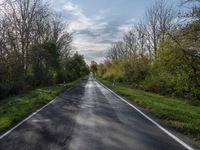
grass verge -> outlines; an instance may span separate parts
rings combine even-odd
[[[65,89],[69,88],[76,84],[76,83],[80,81],[80,79],[69,83],[63,84],[59,84],[51,86],[46,87],[42,87],[35,89],[23,94],[21,94],[17,96],[9,97],[0,101],[0,133],[4,131],[27,116],[49,102],[53,99],[60,93]]]
[[[98,78],[100,81],[111,89],[129,99],[129,100],[133,101],[163,121],[169,126],[174,128],[179,131],[192,138],[196,141],[200,143],[200,107],[198,106],[194,106],[176,98],[167,97],[152,93],[141,90],[131,88],[125,85],[119,84],[120,83],[114,85],[113,87],[112,82]]]

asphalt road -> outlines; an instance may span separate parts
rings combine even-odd
[[[187,149],[172,138],[127,104],[114,95],[91,77],[82,81],[77,85],[61,94],[50,104],[0,140],[0,150],[76,150],[180,150]]]

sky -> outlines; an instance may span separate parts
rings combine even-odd
[[[121,39],[124,33],[128,31],[133,25],[135,23],[139,22],[143,17],[147,8],[154,4],[157,0],[52,0],[52,7],[57,11],[62,14],[63,18],[67,22],[69,30],[74,33],[73,45],[78,52],[84,56],[87,63],[93,60],[99,63],[105,60],[106,53],[111,44]],[[168,0],[168,4],[176,5],[180,0]]]

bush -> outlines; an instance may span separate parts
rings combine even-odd
[[[175,89],[174,90],[175,85],[172,81],[172,79],[170,75],[166,73],[160,73],[156,74],[152,74],[148,76],[145,80],[144,82],[143,80],[143,86],[145,90],[150,91],[157,93],[159,93],[163,95],[167,95],[172,94],[174,93]]]
[[[170,95],[181,97],[192,100],[196,100],[200,98],[200,87],[198,86],[198,82],[197,82],[199,79],[198,75],[192,73],[192,70],[190,65],[188,61],[186,61],[186,56],[187,58],[191,57],[189,53],[185,53],[182,49],[178,48],[177,45],[173,45],[169,46],[170,45],[169,41],[164,41],[167,42],[160,46],[162,46],[162,50],[152,65],[150,69],[150,73],[147,77],[143,83],[144,88],[147,90],[159,93],[161,94]]]

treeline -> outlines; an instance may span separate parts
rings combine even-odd
[[[17,94],[22,91],[38,86],[42,86],[66,82],[76,79],[89,73],[88,68],[82,56],[77,53],[74,54],[71,45],[73,37],[72,38],[72,33],[68,32],[65,21],[64,23],[61,17],[54,12],[47,3],[42,0],[5,0],[0,3],[0,98],[13,94]]]
[[[125,34],[122,40],[114,43],[108,51],[106,62],[98,65],[96,74],[103,78],[111,80],[114,82],[123,82],[132,86],[165,95],[171,95],[185,98],[191,100],[200,100],[200,0],[189,0],[185,1],[180,4],[188,7],[192,6],[190,10],[186,12],[178,13],[176,11],[172,6],[168,5],[165,1],[161,0],[156,2],[152,7],[148,8],[144,17],[144,20],[137,24],[135,24],[131,30]]]

